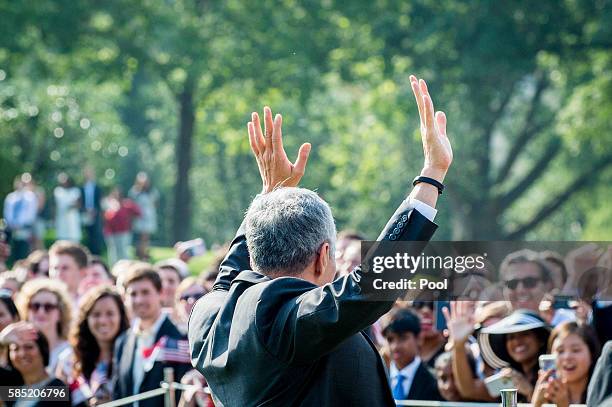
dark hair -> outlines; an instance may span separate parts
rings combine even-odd
[[[29,254],[26,260],[27,262],[27,266],[29,270],[33,275],[37,275],[41,272],[40,267],[41,263],[46,259],[48,260],[48,255],[47,251],[43,250],[36,250]],[[48,270],[47,268],[45,276],[48,277]]]
[[[509,254],[504,258],[500,266],[500,275],[501,277],[510,265],[530,263],[536,265],[540,271],[540,276],[543,282],[547,282],[551,281],[550,271],[537,252],[529,249],[524,249]]]
[[[0,301],[2,301],[10,314],[13,320],[20,320],[20,316],[16,306],[11,296],[8,292],[0,292]]]
[[[57,255],[67,255],[73,258],[77,264],[80,269],[84,268],[88,266],[90,257],[88,249],[81,245],[80,244],[68,241],[56,241],[50,248],[49,252],[50,256]]]
[[[578,324],[573,321],[566,321],[555,327],[551,333],[548,342],[548,351],[552,353],[552,346],[555,339],[565,337],[572,334],[578,335],[587,346],[591,355],[591,364],[589,368],[589,380],[592,375],[595,365],[596,360],[598,359],[601,351],[600,343],[595,332],[592,327],[584,324]]]
[[[144,280],[149,280],[153,285],[158,292],[161,292],[162,286],[161,278],[158,272],[158,269],[147,263],[137,263],[128,270],[123,285],[126,289],[131,284],[137,281]]]
[[[541,258],[546,262],[552,263],[559,267],[562,275],[563,282],[566,282],[568,277],[568,273],[563,257],[559,253],[549,250],[547,250],[540,253]]]
[[[47,340],[44,334],[41,331],[37,330],[36,331],[37,336],[34,342],[37,346],[42,358],[44,367],[47,367],[49,363],[50,358],[50,354],[49,345]],[[9,359],[8,357],[9,366],[14,369],[14,367],[10,358],[10,349],[9,351]]]
[[[108,266],[100,256],[94,255],[90,257],[90,261],[89,264],[90,266],[95,265],[100,265],[104,270],[109,278],[110,278],[114,281],[115,279],[110,270]]]
[[[125,308],[120,295],[115,288],[107,286],[101,286],[93,289],[84,295],[81,301],[80,311],[76,322],[71,333],[71,343],[73,347],[75,356],[74,371],[74,377],[79,377],[81,373],[88,381],[96,367],[100,353],[100,346],[89,328],[87,320],[93,308],[98,301],[104,298],[112,298],[118,307],[120,319],[119,324],[119,329],[113,340],[113,344],[119,335],[129,328],[129,322]],[[112,371],[112,361],[107,374],[110,378]]]
[[[410,332],[417,336],[418,336],[421,330],[419,317],[413,312],[407,309],[398,309],[390,312],[389,318],[382,331],[383,336],[387,336],[388,333],[393,333],[400,334]]]
[[[537,339],[540,344],[537,355],[547,354],[547,346],[550,335],[549,328],[541,327],[519,332],[533,332]],[[509,363],[511,367],[520,372],[523,372],[522,365],[518,363],[509,355]],[[530,316],[538,319],[543,322],[545,322],[538,314],[532,311],[528,310],[520,310]],[[537,379],[539,367],[538,363],[536,363],[532,369],[533,377]],[[508,336],[510,334],[504,334],[504,345],[507,346]],[[535,385],[535,381],[531,383]]]

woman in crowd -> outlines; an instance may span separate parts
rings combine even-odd
[[[486,363],[495,369],[502,369],[503,375],[510,378],[519,394],[519,401],[530,401],[538,376],[538,357],[546,352],[546,348],[550,332],[546,323],[539,315],[527,310],[517,310],[505,318],[481,330],[477,337],[482,356]]]
[[[137,255],[140,260],[148,260],[148,249],[150,236],[157,230],[157,217],[156,208],[159,197],[157,190],[152,187],[149,177],[146,172],[139,172],[132,187],[129,191],[128,195],[141,208],[141,215],[134,223],[134,231],[138,236],[138,240]]]
[[[419,336],[421,341],[419,355],[424,363],[432,370],[434,367],[435,359],[444,352],[444,348],[446,343],[446,339],[441,331],[436,328],[434,317],[434,301],[418,300],[413,302],[412,307],[416,312],[419,317],[421,326],[421,331]]]
[[[49,357],[48,372],[54,372],[58,361],[59,354],[71,346],[67,339],[71,323],[73,303],[64,284],[60,281],[44,278],[40,278],[26,282],[19,293],[17,305],[21,315],[45,335],[49,350]]]
[[[81,228],[79,208],[81,196],[81,192],[79,188],[75,186],[72,180],[67,174],[62,172],[58,176],[58,185],[54,190],[54,194],[56,213],[55,219],[56,221],[56,240],[67,240],[75,242],[80,242],[81,238]]]
[[[33,278],[44,277],[49,277],[49,256],[47,250],[36,250],[30,253],[26,260],[26,263],[28,267],[27,278],[28,280]]]
[[[5,271],[0,274],[0,290],[8,294],[14,299],[23,284],[22,276],[19,276],[17,272],[11,271]]]
[[[574,322],[566,322],[559,325],[553,330],[548,344],[549,350],[556,358],[556,368],[545,372],[541,371],[532,399],[534,406],[539,407],[546,403],[555,404],[559,407],[567,407],[571,404],[578,404],[586,402],[587,389],[595,364],[600,352],[600,346],[597,338],[591,327],[586,325],[579,325]]]
[[[175,293],[176,297],[177,311],[178,321],[175,321],[180,328],[186,328],[190,313],[196,301],[208,292],[207,290],[200,285],[195,277],[191,276],[185,278],[178,286]]]
[[[104,204],[105,208],[104,217],[104,234],[108,251],[108,256],[109,264],[115,264],[118,260],[129,259],[128,249],[132,242],[132,227],[134,219],[141,215],[140,207],[132,200],[123,197],[123,193],[119,187],[115,187],[106,199]]]
[[[0,332],[4,332],[4,329],[9,325],[19,321],[20,317],[17,309],[11,297],[10,293],[6,292],[0,292]],[[8,366],[8,358],[7,347],[0,344],[0,366]]]
[[[34,388],[45,389],[52,387],[61,387],[65,389],[66,384],[57,378],[50,376],[45,368],[49,364],[50,352],[48,343],[43,332],[37,332],[36,339],[16,342],[11,343],[9,347],[9,359],[12,367],[20,373],[23,379],[23,383]],[[23,406],[34,407],[44,406],[49,404],[49,400],[35,400],[22,399],[12,405],[19,407]],[[70,400],[70,395],[66,394],[68,400]]]
[[[71,341],[72,347],[63,352],[60,357],[61,361],[56,371],[57,376],[68,383],[73,392],[73,406],[94,398],[96,403],[101,403],[110,400],[112,394],[111,379],[113,370],[112,361],[114,345],[117,338],[130,326],[121,297],[114,287],[100,286],[89,291],[81,301],[80,313],[71,333]]]

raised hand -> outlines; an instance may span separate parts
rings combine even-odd
[[[14,323],[10,324],[3,329],[0,333],[0,343],[6,344],[11,343],[19,343],[25,341],[32,341],[36,340],[37,336],[36,330],[32,324],[28,322],[24,321]]]
[[[263,184],[263,193],[270,192],[276,188],[281,187],[293,187],[298,185],[304,173],[311,147],[309,143],[302,144],[299,150],[295,163],[291,163],[288,158],[284,149],[282,139],[282,117],[279,113],[272,120],[272,113],[270,108],[266,106],[264,109],[264,133],[262,130],[258,113],[252,112],[252,119],[248,124],[248,130],[250,146],[256,159]]]
[[[423,171],[421,175],[430,177],[442,182],[451,163],[453,158],[452,149],[446,131],[446,117],[444,112],[440,111],[434,113],[434,106],[425,81],[411,74],[410,78],[411,86],[416,99],[420,118],[420,129],[425,159]]]
[[[465,301],[452,301],[450,304],[450,311],[446,307],[442,309],[443,314],[446,320],[449,335],[449,339],[455,346],[465,344],[469,336],[474,331],[473,308],[469,302]]]

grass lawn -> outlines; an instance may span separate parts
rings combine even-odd
[[[203,271],[207,269],[214,259],[214,252],[208,250],[204,255],[198,256],[191,259],[188,264],[189,270],[192,275],[197,276]],[[171,247],[158,247],[152,246],[150,249],[151,262],[153,263],[170,258],[175,257],[175,250]]]

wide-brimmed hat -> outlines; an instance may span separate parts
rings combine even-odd
[[[480,330],[478,334],[478,341],[482,356],[486,363],[492,367],[498,369],[509,366],[512,360],[506,348],[506,338],[507,334],[536,330],[544,337],[549,335],[550,329],[547,323],[538,315],[532,311],[528,310],[517,310],[505,318],[487,327]]]

